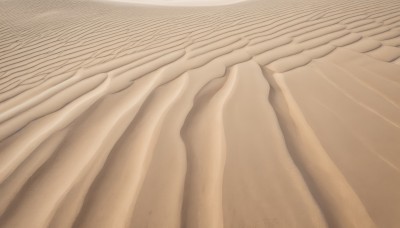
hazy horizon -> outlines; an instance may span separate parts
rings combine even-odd
[[[216,6],[234,4],[239,2],[248,1],[250,0],[101,0],[99,1],[116,2],[131,3],[135,4],[150,5],[171,6]]]

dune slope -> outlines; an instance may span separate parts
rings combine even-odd
[[[205,7],[163,7],[96,1],[58,0],[0,1],[0,228],[50,227],[215,228],[313,227],[366,228],[370,227],[397,228],[400,224],[400,2],[393,0],[341,0],[337,1],[291,0],[255,0],[232,5]]]

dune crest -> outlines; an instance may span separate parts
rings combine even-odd
[[[371,227],[396,228],[400,226],[400,61],[400,4],[393,0],[371,1],[253,0],[225,6],[205,7],[166,7],[93,1],[57,0],[17,1],[0,1],[0,226],[5,228],[80,227],[226,228],[309,227],[367,228]]]

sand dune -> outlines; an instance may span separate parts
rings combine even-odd
[[[14,228],[69,227],[245,228],[286,227],[398,228],[400,222],[400,2],[392,0],[372,1],[257,0],[222,6],[184,7],[141,5],[108,1],[50,0],[2,0],[0,7],[0,227]]]

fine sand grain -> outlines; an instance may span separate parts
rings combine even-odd
[[[400,221],[400,2],[396,0],[252,0],[229,5],[197,7],[172,6],[138,5],[137,1],[127,2],[85,0],[0,0],[0,228],[80,227],[85,228],[297,228],[399,228]]]

